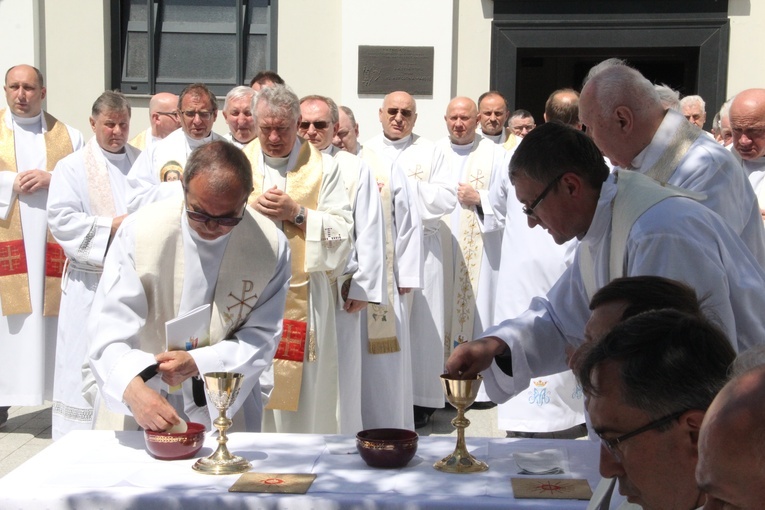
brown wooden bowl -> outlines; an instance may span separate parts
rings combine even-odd
[[[387,428],[363,430],[356,435],[357,450],[362,458],[370,467],[383,468],[398,468],[406,466],[412,459],[416,453],[418,442],[418,434],[412,430]]]

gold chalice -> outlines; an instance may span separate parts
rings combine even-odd
[[[457,443],[453,453],[434,464],[434,468],[443,472],[456,473],[470,473],[486,471],[489,467],[486,463],[474,458],[467,450],[464,437],[465,428],[469,426],[470,422],[464,415],[465,409],[474,402],[479,390],[483,378],[479,375],[474,379],[451,379],[445,374],[441,376],[441,381],[447,400],[457,409],[458,413],[451,423],[457,428]]]
[[[250,470],[252,466],[244,457],[231,455],[226,445],[228,439],[225,432],[232,426],[232,421],[226,417],[226,412],[238,395],[244,377],[242,373],[212,372],[204,374],[204,378],[207,395],[219,412],[219,417],[212,423],[219,430],[218,446],[215,452],[210,456],[199,460],[194,464],[193,469],[206,474],[224,475],[242,473]]]

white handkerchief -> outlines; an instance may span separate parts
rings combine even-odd
[[[517,452],[513,453],[513,457],[519,469],[519,474],[541,475],[560,474],[564,472],[565,453],[559,449],[548,449],[537,452]]]
[[[355,437],[342,436],[338,435],[329,435],[324,436],[327,448],[330,454],[337,455],[341,455],[358,454]]]

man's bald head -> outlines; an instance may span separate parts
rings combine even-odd
[[[765,477],[765,409],[765,366],[760,366],[735,378],[724,387],[713,401],[704,419],[699,436],[699,458],[696,474],[698,484],[707,494],[707,503],[717,503],[719,508],[723,508],[726,502],[731,508],[750,509],[760,509],[765,498],[765,486],[762,482]]]
[[[411,134],[417,119],[416,107],[416,103],[413,97],[405,91],[394,91],[385,96],[382,106],[379,111],[379,119],[381,123],[385,137],[391,140],[398,140],[406,137]]]
[[[730,106],[729,115],[730,127],[732,132],[734,147],[744,160],[755,160],[765,155],[765,89],[758,88],[745,90],[736,95]]]
[[[165,92],[161,92],[152,96],[149,105],[152,135],[159,138],[164,138],[181,126],[177,112],[178,96],[172,93]]]
[[[636,70],[626,65],[613,65],[605,68],[590,78],[583,88],[580,99],[580,118],[602,152],[615,164],[622,167],[628,167],[632,161],[651,141],[656,131],[664,118],[665,112],[658,95],[652,84]]]
[[[477,106],[473,100],[467,97],[456,97],[450,101],[447,107],[445,117],[444,117],[451,142],[457,145],[466,145],[470,143],[475,139],[478,120],[478,110]]]

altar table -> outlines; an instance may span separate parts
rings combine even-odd
[[[598,444],[587,440],[561,440],[466,438],[468,448],[473,455],[489,464],[489,471],[475,474],[451,474],[439,472],[431,466],[454,450],[456,438],[448,436],[420,437],[417,454],[406,468],[387,470],[369,468],[355,451],[355,437],[304,434],[231,433],[227,446],[232,453],[243,456],[252,463],[254,473],[316,473],[317,477],[305,495],[237,493],[227,491],[240,475],[208,476],[191,469],[197,458],[210,455],[218,445],[215,437],[207,437],[203,448],[192,460],[158,461],[146,453],[142,432],[73,431],[0,479],[0,510],[81,510],[160,509],[164,510],[225,509],[425,509],[474,508],[584,510],[588,502],[565,499],[514,499],[509,478],[520,477],[512,452],[534,452],[556,447],[566,453],[565,472],[550,478],[586,478],[593,490],[598,482]]]

